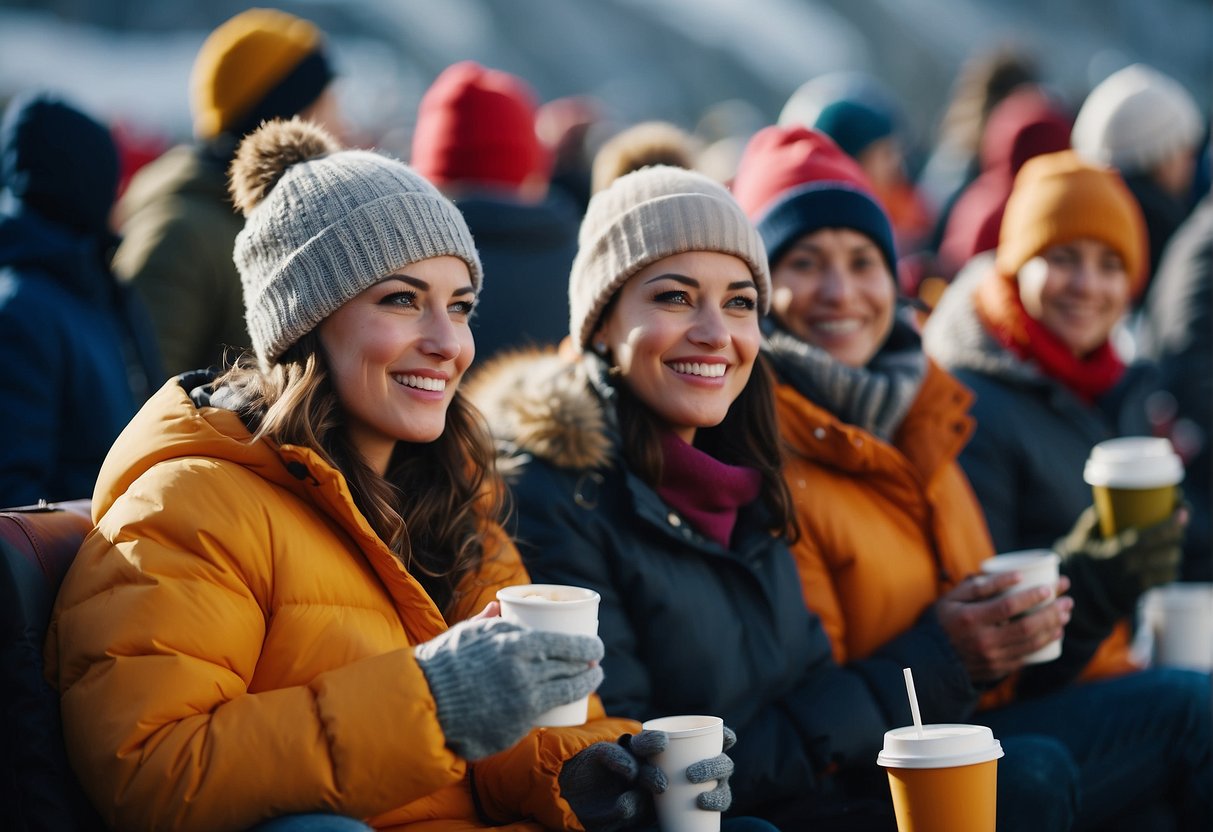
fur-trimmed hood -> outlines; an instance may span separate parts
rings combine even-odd
[[[511,460],[522,461],[522,455],[539,458],[559,467],[571,469],[604,468],[611,466],[617,443],[613,415],[608,403],[613,393],[605,381],[605,366],[592,355],[569,359],[553,350],[528,349],[500,355],[484,366],[465,386],[465,395],[485,415],[507,472]]]
[[[968,370],[1019,383],[1046,383],[1047,379],[1035,364],[1023,360],[997,342],[985,328],[978,317],[973,298],[975,290],[993,271],[994,257],[991,251],[972,259],[943,294],[938,305],[927,320],[922,337],[923,348],[927,355],[950,372]]]

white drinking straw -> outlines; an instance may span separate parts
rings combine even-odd
[[[910,706],[915,727],[917,728],[917,734],[920,739],[923,735],[921,715],[914,685],[911,668],[907,667],[903,669]]]

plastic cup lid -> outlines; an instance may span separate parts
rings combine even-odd
[[[877,763],[883,767],[916,769],[956,767],[986,762],[1003,756],[1001,745],[993,736],[991,729],[985,726],[961,724],[934,724],[922,726],[920,738],[918,728],[911,726],[890,730],[884,734],[884,747],[878,756]]]
[[[1184,476],[1183,463],[1168,439],[1151,437],[1124,437],[1100,443],[1093,447],[1084,468],[1084,481],[1093,486],[1146,489],[1174,485],[1182,481]]]

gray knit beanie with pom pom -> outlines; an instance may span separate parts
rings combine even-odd
[[[466,262],[474,288],[479,291],[483,272],[470,232],[459,210],[426,179],[401,162],[371,151],[343,150],[321,127],[298,119],[268,122],[243,140],[230,170],[233,201],[247,219],[235,242],[234,259],[241,276],[248,329],[261,369],[268,370],[290,347],[335,310],[388,275],[414,262],[448,254]]]

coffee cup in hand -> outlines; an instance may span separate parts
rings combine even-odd
[[[502,588],[497,593],[503,619],[534,630],[580,635],[597,635],[599,596],[596,592],[582,587],[548,584],[529,584]],[[541,714],[534,723],[538,726],[571,726],[585,724],[588,713],[588,696],[555,708]]]
[[[982,562],[981,567],[982,574],[993,575],[1015,572],[1020,575],[1020,581],[998,597],[1045,585],[1055,592],[1059,577],[1060,558],[1055,552],[1045,549],[1013,551],[997,555]],[[1037,664],[1056,660],[1061,654],[1062,642],[1060,638],[1023,657],[1024,664]],[[1026,611],[1025,615],[1036,611],[1052,601],[1052,595],[1049,599]]]
[[[1166,520],[1176,508],[1176,488],[1184,476],[1183,463],[1168,439],[1162,438],[1134,436],[1108,440],[1093,447],[1084,468],[1084,480],[1092,487],[1094,502],[1099,517],[1101,533],[1106,539],[1127,528],[1153,526]]]

